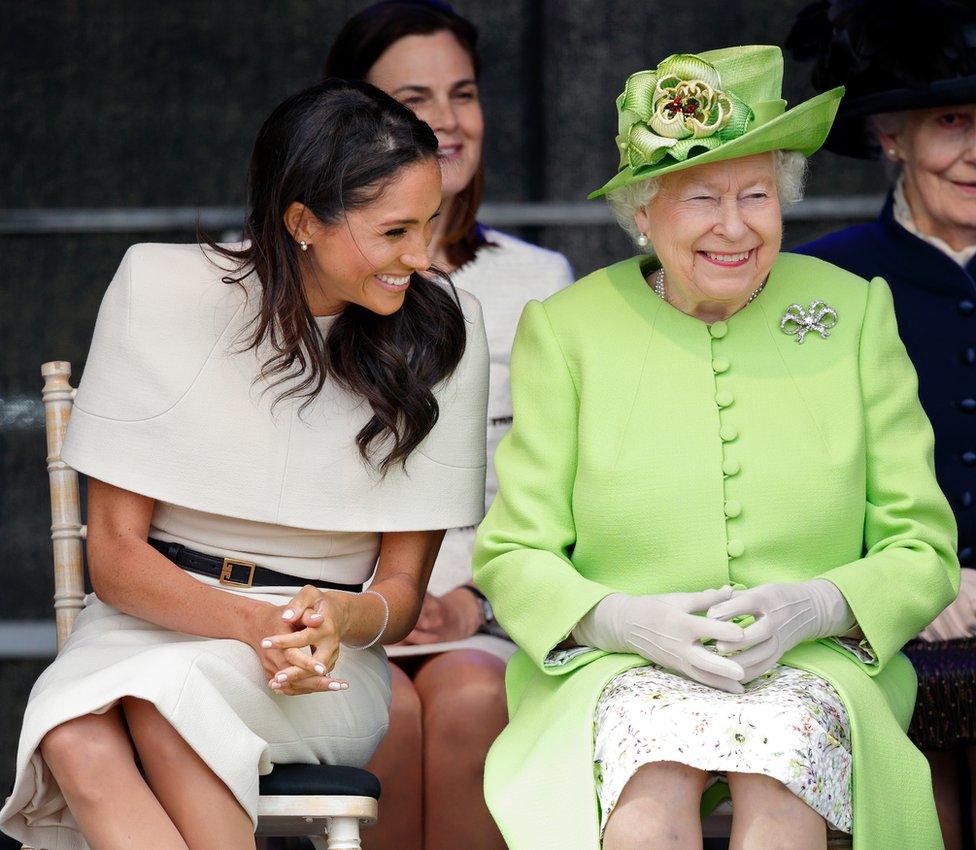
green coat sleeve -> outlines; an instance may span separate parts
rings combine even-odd
[[[576,470],[578,425],[578,396],[574,381],[552,329],[543,303],[529,301],[519,322],[511,358],[513,425],[494,453],[499,490],[477,534],[473,558],[474,580],[490,600],[498,620],[515,642],[546,672],[559,675],[577,666],[544,667],[545,656],[569,635],[582,616],[614,589],[584,578],[569,560],[576,537],[572,505],[573,486]]]
[[[841,590],[879,662],[864,668],[874,674],[956,597],[960,578],[954,516],[937,483],[934,472],[932,428],[918,400],[916,374],[898,334],[890,289],[882,279],[876,278],[870,283],[859,345],[859,373],[864,410],[866,457],[866,499],[863,558],[832,569],[823,575]]]

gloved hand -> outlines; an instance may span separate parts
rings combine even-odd
[[[743,692],[741,682],[743,670],[737,662],[720,656],[713,649],[703,646],[701,640],[718,639],[733,647],[744,635],[744,630],[737,625],[694,615],[730,597],[732,592],[730,586],[696,593],[677,593],[635,596],[617,593],[604,598],[587,613],[572,631],[572,636],[578,644],[615,652],[634,653],[708,686],[735,693]]]
[[[966,638],[976,636],[976,570],[966,568],[961,570],[960,586],[957,598],[927,627],[919,634],[919,638],[930,642]]]
[[[734,593],[730,599],[712,606],[706,614],[710,618],[725,620],[752,614],[756,621],[744,629],[744,639],[738,642],[717,641],[716,650],[723,655],[729,655],[742,667],[744,675],[738,680],[745,684],[772,668],[787,651],[802,642],[819,638],[843,634],[854,626],[855,619],[842,593],[833,583],[823,578],[794,583],[770,583]]]

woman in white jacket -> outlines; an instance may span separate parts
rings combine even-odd
[[[300,92],[276,108],[259,133],[251,163],[246,242],[237,248],[215,245],[141,245],[130,249],[105,296],[63,450],[64,460],[89,478],[88,559],[93,589],[61,654],[36,682],[26,710],[13,790],[0,815],[0,828],[36,849],[253,848],[259,776],[286,762],[365,764],[386,731],[390,690],[388,666],[378,642],[403,638],[413,627],[444,527],[476,522],[483,514],[486,345],[476,299],[426,274],[431,226],[441,203],[436,137],[412,113],[369,84],[335,81]]]

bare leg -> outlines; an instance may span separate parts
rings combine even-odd
[[[149,786],[183,837],[190,850],[208,850],[217,847],[233,850],[253,850],[255,843],[252,821],[228,788],[150,702],[133,698],[124,698],[122,704],[130,734],[138,752]]]
[[[95,850],[130,850],[135,847],[145,850],[188,850],[179,832],[146,783],[137,767],[131,742],[117,707],[103,714],[83,716],[55,727],[43,739],[40,746],[41,754],[58,783],[70,810],[89,845]]]
[[[435,656],[420,669],[414,681],[423,709],[425,815],[424,820],[424,850],[504,850],[505,845],[484,800],[483,789],[484,764],[488,750],[507,722],[504,680],[505,663],[492,654],[477,650],[457,650]]]
[[[422,749],[421,704],[410,679],[394,661],[391,665],[392,683],[392,698],[389,730],[367,766],[381,780],[382,794],[377,824],[363,831],[363,846],[369,850],[422,850]]]
[[[700,816],[700,799],[708,778],[705,772],[677,762],[654,762],[641,767],[626,784],[607,822],[602,843],[603,850],[653,850],[667,848],[671,850],[701,850],[703,843]]]
[[[824,850],[826,846],[826,823],[821,816],[777,780],[759,774],[728,773],[728,781],[732,797],[733,821],[729,850]]]

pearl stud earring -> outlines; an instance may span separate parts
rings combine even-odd
[[[636,240],[638,245],[642,248],[648,246],[648,240],[647,236],[643,233],[641,233]]]
[[[892,147],[890,148],[889,148],[887,152],[889,156],[893,159],[897,159],[897,152],[896,148]]]
[[[308,250],[308,244],[305,240],[301,240],[299,244],[302,251],[305,252]]]

